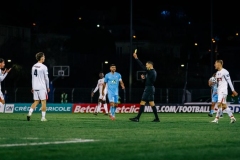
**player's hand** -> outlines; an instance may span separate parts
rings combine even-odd
[[[122,86],[123,91],[125,88],[125,86]]]
[[[145,75],[142,74],[141,77],[143,79],[145,79]]]
[[[10,72],[12,68],[10,68],[6,70],[6,73]]]
[[[31,89],[32,94],[33,93],[33,89]]]
[[[50,92],[50,89],[48,87],[47,92]]]
[[[209,88],[210,87],[212,86],[211,81],[208,81]]]
[[[231,92],[234,94],[231,95],[235,96],[238,96],[238,93],[235,91]]]
[[[10,72],[11,68],[8,69],[4,68],[6,69],[2,71],[2,75],[3,74]]]
[[[136,59],[138,59],[137,55],[137,51],[136,48],[134,54],[133,52],[133,57]]]
[[[94,96],[94,92],[92,92],[91,95],[92,98]]]
[[[210,81],[209,80],[209,85],[210,87],[214,85],[214,83]]]

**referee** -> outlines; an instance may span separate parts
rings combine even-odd
[[[151,61],[147,61],[146,64],[146,68],[138,58],[136,52],[136,50],[133,54],[133,56],[141,67],[143,69],[146,71],[146,75],[141,75],[141,78],[145,80],[145,88],[143,93],[142,96],[140,104],[140,108],[137,116],[133,118],[129,118],[129,120],[136,122],[140,122],[139,121],[141,115],[144,111],[145,105],[147,101],[152,108],[153,112],[155,116],[155,119],[151,122],[160,122],[157,112],[157,110],[154,101],[154,97],[155,91],[154,82],[156,81],[157,73],[155,69],[153,67],[153,62]]]

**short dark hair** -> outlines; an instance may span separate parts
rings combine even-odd
[[[43,52],[39,52],[36,54],[36,58],[38,62],[44,55],[44,53]]]
[[[148,64],[150,64],[154,65],[152,61],[147,61]]]
[[[2,58],[0,58],[0,63],[4,62],[6,61]]]
[[[110,67],[115,66],[117,66],[115,64],[111,64]]]

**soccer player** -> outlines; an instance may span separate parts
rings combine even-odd
[[[105,87],[104,92],[104,97],[102,94],[103,85],[104,81],[104,73],[102,72],[99,73],[99,77],[100,79],[98,81],[97,85],[91,95],[93,98],[95,91],[96,93],[98,89],[99,91],[98,105],[95,113],[93,114],[96,115],[100,112],[101,106],[103,104],[105,110],[105,114],[103,115],[108,115],[108,110],[106,101],[107,87]]]
[[[214,112],[215,106],[218,100],[217,90],[217,86],[216,73],[214,73],[210,79],[209,78],[208,84],[211,88],[211,101],[212,99],[211,109],[209,113],[208,114],[209,117],[212,117]],[[224,116],[223,115],[222,111],[220,114],[220,117]]]
[[[116,66],[115,64],[111,64],[110,67],[110,72],[105,75],[103,86],[102,93],[103,97],[105,95],[104,91],[107,86],[108,101],[109,99],[110,107],[110,116],[111,120],[115,120],[115,114],[116,108],[118,105],[119,86],[119,82],[123,90],[124,88],[125,90],[124,82],[123,84],[122,78],[120,73],[116,72]]]
[[[31,73],[32,75],[32,90],[34,103],[32,104],[28,114],[27,116],[27,120],[29,121],[33,111],[39,103],[41,100],[41,104],[42,116],[41,121],[47,121],[46,117],[45,119],[46,111],[46,102],[48,98],[48,92],[50,91],[49,86],[48,69],[43,63],[45,60],[45,56],[43,52],[40,52],[36,54],[37,63],[33,65]]]
[[[0,59],[0,106],[3,107],[4,107],[5,101],[4,96],[1,90],[1,83],[5,78],[11,70],[11,68],[7,69],[5,68],[2,72],[1,68],[2,70],[5,66],[5,60],[1,58]]]
[[[145,70],[147,74],[144,76],[143,74],[141,77],[142,79],[146,79],[145,82],[145,88],[143,93],[142,96],[140,104],[140,108],[137,116],[133,118],[129,118],[129,120],[136,122],[140,122],[139,121],[141,115],[144,111],[145,105],[147,101],[152,108],[153,112],[155,116],[155,119],[151,122],[160,122],[160,120],[158,116],[156,107],[154,101],[155,88],[154,85],[155,79],[156,81],[157,74],[156,70],[153,67],[153,62],[149,61],[146,62],[146,68],[138,58],[136,51],[133,53],[133,56],[138,63],[141,67],[141,68]]]
[[[218,123],[219,119],[220,112],[221,113],[225,109],[230,118],[230,123],[234,123],[236,120],[233,115],[229,107],[227,106],[226,101],[227,96],[228,92],[228,85],[229,85],[231,89],[234,96],[237,96],[238,94],[234,89],[234,87],[233,87],[229,73],[226,69],[223,68],[223,61],[221,60],[216,60],[214,65],[216,70],[218,70],[216,73],[216,77],[218,85],[217,94],[218,92],[218,104],[217,102],[218,107],[218,111],[217,111],[215,119],[211,122],[216,123]]]

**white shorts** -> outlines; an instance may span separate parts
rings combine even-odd
[[[48,95],[46,90],[34,90],[33,93],[33,99],[36,100],[47,100],[48,99]]]
[[[99,100],[100,99],[104,101],[106,101],[106,94],[103,96],[101,93],[99,96]]]
[[[226,102],[227,94],[218,94],[218,103],[226,104]]]
[[[4,97],[2,92],[0,90],[0,97],[3,101],[4,99]]]

